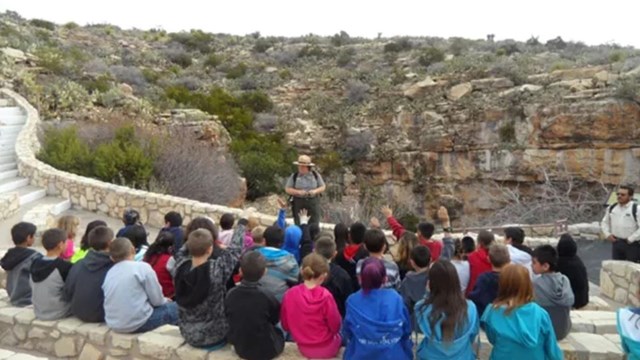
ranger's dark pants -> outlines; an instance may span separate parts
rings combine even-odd
[[[317,195],[316,197],[293,197],[292,202],[292,210],[295,224],[300,226],[299,212],[303,209],[307,209],[309,218],[309,224],[315,223],[319,225],[321,214],[320,199]]]
[[[616,238],[612,245],[612,260],[624,260],[631,261],[636,263],[640,263],[640,242],[637,241],[630,243],[625,239]]]

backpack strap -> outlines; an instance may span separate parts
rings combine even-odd
[[[611,205],[610,205],[608,209],[609,213],[611,213],[614,208],[619,204],[615,203]]]
[[[292,186],[295,190],[297,180],[298,174],[299,173],[295,172],[292,174],[293,178],[293,186]]]
[[[637,207],[638,207],[637,203],[634,202],[632,205],[632,214],[635,222],[637,223]]]

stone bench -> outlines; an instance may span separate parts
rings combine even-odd
[[[600,311],[578,310],[572,310],[571,315],[572,327],[571,332],[579,332],[599,334],[617,334],[616,317],[616,313],[612,311]]]
[[[625,305],[640,306],[640,301],[638,298],[638,286],[640,282],[640,264],[624,261],[604,260],[600,272],[600,285],[601,295]]]

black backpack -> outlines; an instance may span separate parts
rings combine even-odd
[[[637,203],[633,202],[632,207],[632,214],[635,222],[637,223],[637,207],[638,207]],[[613,203],[615,204],[610,205],[608,209],[609,213],[610,215],[612,211],[618,204],[619,203]]]

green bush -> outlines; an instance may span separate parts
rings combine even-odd
[[[79,83],[90,93],[105,93],[111,88],[113,79],[108,75],[101,75],[96,78],[91,78],[83,80]]]
[[[204,54],[212,51],[215,38],[213,34],[207,33],[200,30],[192,30],[189,32],[172,33],[168,35],[171,39],[171,40],[181,44],[189,50],[194,51],[198,51]]]
[[[411,43],[408,39],[404,38],[397,41],[385,44],[384,48],[384,52],[387,53],[396,53],[409,50],[413,47]]]
[[[254,52],[258,53],[262,53],[266,52],[269,48],[273,46],[273,41],[269,39],[265,38],[258,38],[255,43],[253,49]]]
[[[153,143],[147,144],[141,143],[136,137],[134,126],[126,126],[117,130],[114,139],[108,143],[99,145],[95,150],[94,161],[94,166],[95,176],[104,181],[119,182],[136,187],[147,187],[153,175],[154,163],[157,157],[157,150]]]
[[[91,169],[93,156],[88,145],[79,138],[77,128],[73,126],[59,129],[55,128],[50,128],[44,131],[42,145],[37,157],[40,160],[60,170],[90,177],[92,173]]]
[[[331,44],[337,47],[339,47],[347,44],[350,42],[350,38],[349,34],[344,31],[339,31],[341,32],[332,36],[330,40]]]
[[[234,66],[230,68],[226,71],[226,78],[231,79],[235,79],[239,78],[243,76],[247,73],[248,68],[247,65],[241,62]]]
[[[273,109],[273,103],[267,94],[261,91],[249,91],[251,92],[246,92],[241,95],[238,100],[242,106],[252,110],[253,112],[257,113],[268,112]]]
[[[300,57],[309,57],[322,58],[326,56],[326,54],[324,50],[318,45],[314,44],[309,44],[307,45],[301,49],[298,55]]]
[[[192,59],[191,55],[186,52],[177,52],[169,56],[169,60],[173,63],[183,68],[187,68],[187,67],[191,66],[193,60]]]
[[[515,143],[516,141],[515,125],[513,121],[511,121],[502,125],[499,129],[499,133],[500,141],[503,143]]]
[[[432,64],[443,61],[445,58],[445,53],[441,50],[435,47],[429,47],[424,50],[418,59],[419,64],[423,66],[427,67]]]
[[[68,22],[64,24],[63,27],[68,30],[72,30],[80,27],[79,26],[77,23],[73,22]]]
[[[33,26],[53,31],[55,30],[55,24],[52,22],[46,20],[38,19],[33,19],[28,22]]]
[[[37,58],[37,64],[44,69],[56,75],[61,75],[65,72],[66,68],[65,64],[65,60],[61,52],[56,49],[52,48],[39,48],[35,51],[35,55]]]
[[[620,80],[616,85],[615,92],[615,96],[620,99],[633,101],[638,102],[640,101],[640,77],[630,77]]]
[[[337,65],[341,67],[344,67],[349,64],[352,60],[355,53],[355,50],[352,48],[346,48],[339,52],[339,53],[336,60]]]
[[[211,54],[207,56],[207,57],[204,61],[204,66],[208,68],[215,68],[221,64],[223,60],[219,55],[215,54]]]

